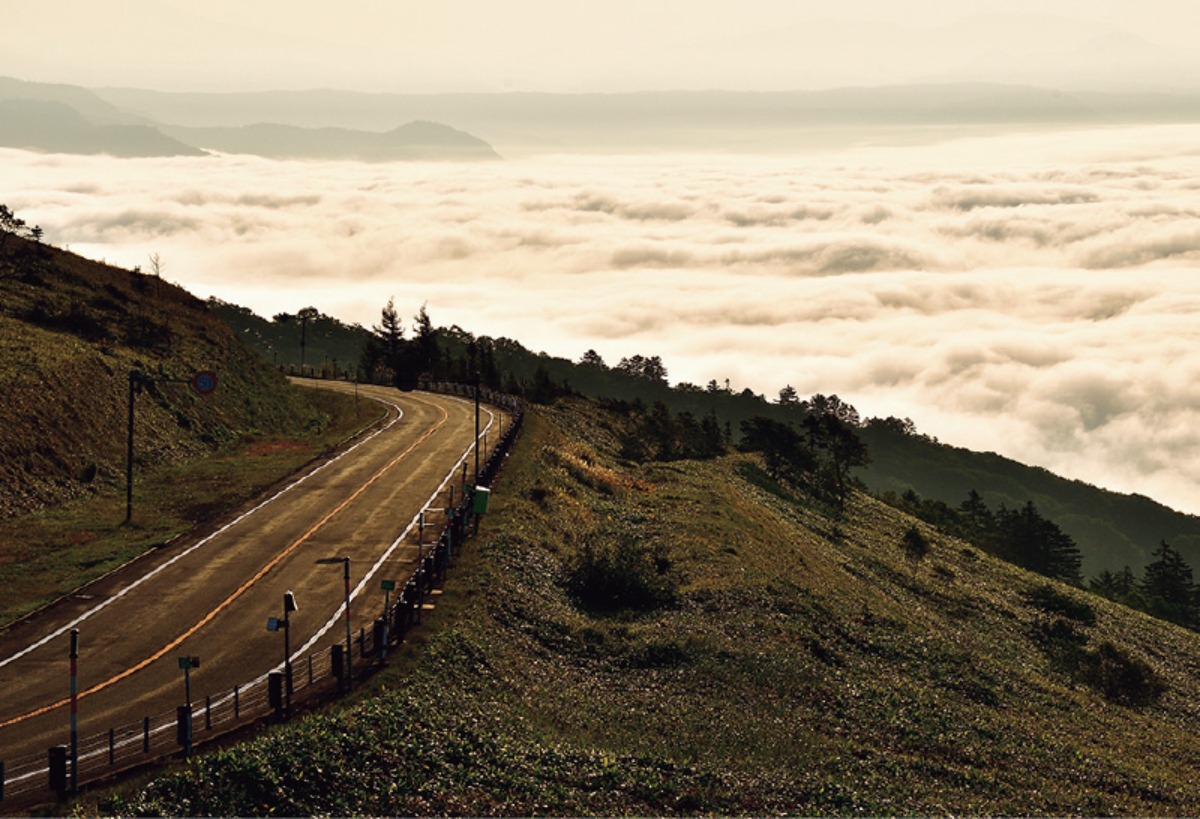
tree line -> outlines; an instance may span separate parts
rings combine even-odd
[[[944,533],[968,541],[995,556],[1034,572],[1078,586],[1083,585],[1081,552],[1075,541],[1053,521],[1043,515],[1031,500],[1016,508],[1008,508],[1004,503],[993,511],[974,488],[969,491],[965,499],[956,507],[941,501],[922,498],[910,489],[898,496],[894,493],[883,493],[884,501],[934,526]]]
[[[37,225],[29,226],[26,221],[20,218],[6,205],[0,203],[0,250],[4,249],[10,235],[30,239],[39,244],[43,237],[43,229]]]
[[[666,367],[659,356],[631,355],[610,367],[596,351],[590,349],[577,361],[578,370],[619,376],[634,382],[666,387],[676,394],[721,394],[787,409],[785,418],[754,415],[739,422],[740,450],[759,453],[771,478],[841,506],[856,483],[851,471],[870,462],[868,449],[857,432],[882,425],[903,436],[921,437],[909,419],[863,419],[854,407],[837,396],[817,394],[805,400],[788,384],[771,403],[747,390],[740,394],[712,379],[705,387],[684,383],[668,388]],[[524,396],[533,403],[550,403],[560,397],[577,394],[568,380],[552,378],[543,353],[531,375],[519,379],[509,366],[526,351],[510,340],[474,336],[457,327],[436,329],[423,305],[407,329],[390,299],[364,343],[358,372],[364,380],[412,389],[425,380],[480,381],[481,385]],[[1083,588],[1081,552],[1074,540],[1030,501],[1016,508],[990,508],[973,488],[958,506],[920,497],[911,489],[900,495],[885,492],[881,499],[953,536],[959,537],[1000,558],[1040,574]],[[637,461],[715,458],[735,443],[729,421],[721,422],[716,413],[673,412],[664,401],[609,399],[607,404],[628,419],[619,435],[621,457]],[[1163,541],[1139,578],[1127,565],[1122,572],[1103,571],[1088,583],[1091,591],[1164,619],[1200,630],[1200,593],[1189,565],[1178,551]],[[303,312],[294,316],[282,314],[275,321],[302,324]]]
[[[1194,630],[1200,630],[1200,589],[1194,581],[1192,568],[1181,554],[1164,540],[1152,554],[1152,561],[1145,566],[1139,579],[1127,565],[1119,572],[1105,570],[1089,581],[1089,589],[1102,596],[1160,618]]]
[[[794,402],[804,415],[798,426],[764,416],[755,416],[742,422],[740,448],[744,451],[761,453],[768,473],[775,480],[784,482],[830,501],[841,507],[854,483],[851,477],[853,468],[865,466],[870,462],[868,449],[856,432],[861,425],[857,409],[835,397],[818,394],[806,402]]]
[[[1040,512],[1032,501],[1012,510],[1002,504],[993,511],[973,488],[957,508],[940,501],[921,498],[911,489],[899,496],[885,492],[884,500],[949,534],[970,541],[986,551],[1026,569],[1084,588],[1081,570],[1081,553],[1074,540]],[[1086,583],[1090,591],[1153,616],[1200,631],[1200,589],[1194,581],[1193,570],[1181,553],[1165,541],[1161,541],[1139,578],[1128,565],[1118,572],[1104,570]]]

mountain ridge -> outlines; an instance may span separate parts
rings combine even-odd
[[[478,137],[440,123],[416,120],[378,132],[333,127],[309,128],[284,124],[254,124],[232,128],[200,128],[170,125],[126,112],[83,87],[28,82],[0,76],[0,146],[40,151],[137,157],[204,156],[208,149],[230,153],[244,153],[272,158],[343,159],[370,161],[452,160],[467,161],[500,159],[492,147]]]

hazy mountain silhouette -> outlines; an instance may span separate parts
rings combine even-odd
[[[1072,93],[1028,86],[981,83],[933,84],[779,92],[679,91],[601,94],[504,93],[410,94],[376,94],[325,90],[233,93],[176,93],[126,89],[97,89],[96,94],[122,108],[160,121],[195,127],[236,127],[266,121],[308,128],[339,127],[379,131],[408,120],[450,121],[498,146],[643,149],[658,147],[791,148],[844,142],[849,130],[858,138],[865,130],[938,126],[941,130],[1040,126],[1045,125],[1193,121],[1200,113],[1200,94]]]
[[[474,136],[439,123],[415,121],[383,133],[339,128],[303,128],[291,125],[262,123],[238,127],[216,127],[202,128],[164,127],[166,131],[180,139],[215,151],[248,154],[279,158],[353,159],[367,161],[478,159],[500,159],[489,144]]]
[[[59,101],[25,99],[0,99],[0,146],[42,151],[81,154],[109,154],[121,157],[204,155],[203,151],[173,139],[146,125],[96,124],[87,120],[75,109]]]
[[[285,122],[231,127],[194,127],[162,125],[155,118],[133,114],[84,88],[67,85],[30,82],[0,76],[0,147],[80,154],[109,154],[121,157],[206,155],[200,146],[222,152],[254,154],[274,158],[355,159],[369,161],[415,160],[472,160],[500,158],[490,145],[475,136],[436,122],[414,121],[390,130],[358,130],[342,127],[305,127]]]
[[[150,120],[128,113],[89,90],[81,87],[61,84],[31,82],[8,77],[0,77],[0,100],[27,100],[59,102],[73,109],[88,122],[97,125],[154,125]]]

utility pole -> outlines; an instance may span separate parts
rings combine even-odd
[[[77,675],[78,641],[79,633],[78,629],[72,629],[70,633],[70,791],[75,794],[78,790],[78,694]]]
[[[126,514],[124,524],[130,523],[132,516],[133,470],[134,422],[135,412],[135,394],[140,390],[144,376],[136,370],[131,370],[129,374],[128,393],[127,438],[126,489]]]
[[[476,368],[474,382],[475,435],[475,470],[474,484],[478,486],[480,466],[480,371]]]

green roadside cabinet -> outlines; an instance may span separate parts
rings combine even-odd
[[[473,514],[481,515],[487,513],[490,501],[490,490],[488,487],[476,486],[475,491],[472,509]]]

